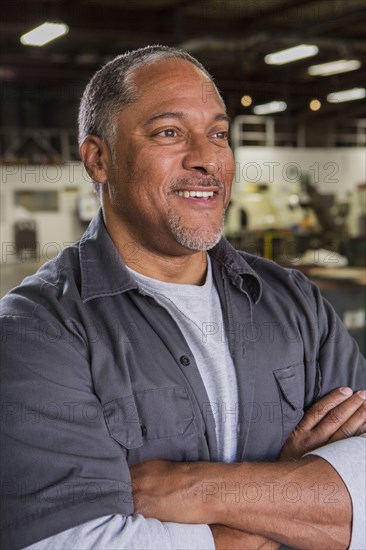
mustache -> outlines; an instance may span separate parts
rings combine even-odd
[[[170,187],[171,191],[175,191],[183,187],[187,188],[200,186],[201,187],[215,187],[221,190],[224,189],[223,183],[216,177],[212,175],[208,176],[183,177],[176,179],[171,183]]]

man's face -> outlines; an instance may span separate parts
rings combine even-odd
[[[215,245],[220,238],[223,221],[223,213],[228,205],[234,168],[232,153],[228,145],[228,122],[224,107],[212,84],[198,68],[185,60],[165,60],[146,67],[136,69],[131,78],[138,91],[138,101],[119,112],[117,123],[117,138],[114,150],[114,162],[108,174],[108,193],[104,193],[103,205],[108,223],[108,216],[131,241],[156,253],[179,255],[186,254],[193,250],[205,250]]]

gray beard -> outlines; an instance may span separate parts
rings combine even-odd
[[[179,244],[191,250],[198,251],[206,251],[212,249],[220,240],[223,233],[225,210],[223,210],[221,225],[219,229],[204,232],[190,228],[182,226],[180,217],[176,215],[170,210],[169,212],[168,222],[173,236]]]

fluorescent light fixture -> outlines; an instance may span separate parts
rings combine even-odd
[[[297,46],[287,49],[272,53],[265,56],[265,63],[269,64],[280,65],[316,55],[320,49],[315,45],[310,45],[302,44]]]
[[[272,102],[260,105],[258,105],[253,108],[253,112],[258,115],[263,115],[273,113],[281,112],[287,109],[287,105],[285,102],[281,101],[272,101]]]
[[[25,34],[20,37],[20,41],[23,45],[34,46],[42,46],[55,39],[63,35],[68,33],[69,29],[66,24],[45,22],[41,25],[37,27]]]
[[[346,90],[338,92],[334,92],[327,95],[327,101],[331,103],[336,103],[350,101],[354,100],[363,99],[366,97],[366,88],[354,88],[352,89]]]
[[[348,60],[343,59],[335,61],[311,66],[307,69],[310,76],[327,76],[351,71],[356,70],[361,67],[361,62],[358,60]]]

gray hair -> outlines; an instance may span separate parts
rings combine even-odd
[[[167,59],[180,59],[188,61],[197,67],[208,77],[221,99],[222,99],[213,81],[212,77],[199,61],[183,50],[162,45],[152,45],[122,54],[113,59],[96,72],[86,87],[81,100],[79,112],[79,145],[83,142],[88,135],[96,135],[108,143],[113,152],[116,136],[116,116],[119,111],[138,100],[138,91],[129,78],[136,68],[152,64]]]

